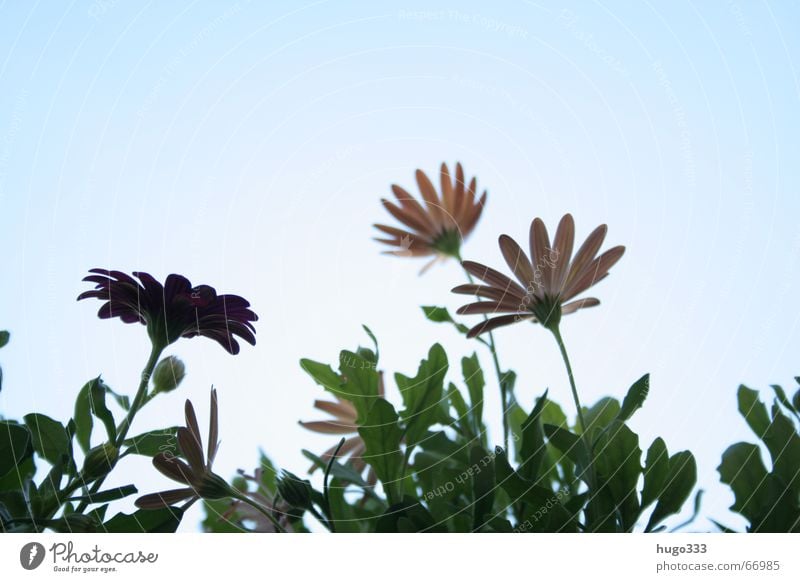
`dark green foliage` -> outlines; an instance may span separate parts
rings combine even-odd
[[[749,521],[748,532],[800,532],[800,435],[798,431],[798,413],[796,405],[791,403],[780,386],[773,386],[776,397],[770,411],[759,398],[758,392],[741,385],[737,394],[739,411],[762,445],[740,442],[729,447],[723,454],[718,470],[722,482],[730,486],[735,496],[735,501],[731,508]],[[768,453],[770,465],[766,466],[762,454],[764,450]]]

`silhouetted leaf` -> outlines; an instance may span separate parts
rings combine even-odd
[[[430,427],[438,421],[442,409],[444,378],[448,369],[448,361],[444,349],[438,344],[434,344],[429,350],[427,359],[421,361],[416,377],[411,378],[399,373],[395,374],[395,379],[403,400],[405,408],[401,413],[406,423],[406,442],[410,447],[418,444],[420,437],[425,434]]]
[[[543,395],[539,397],[532,411],[522,426],[522,443],[520,449],[521,464],[520,472],[526,479],[536,482],[546,453],[543,424],[541,418],[543,410],[547,401],[547,390]]]
[[[403,462],[403,456],[400,450],[400,444],[403,435],[398,423],[398,416],[391,404],[383,398],[379,398],[372,407],[363,425],[358,430],[366,446],[366,450],[363,459],[372,466],[391,499],[392,493],[398,491]]]
[[[174,455],[178,455],[177,442],[177,432],[178,426],[149,431],[127,439],[123,443],[127,448],[123,454],[135,454],[152,457],[162,452]]]
[[[461,334],[465,334],[469,331],[469,327],[454,320],[445,307],[429,306],[422,306],[422,309],[427,319],[433,322],[440,323],[451,323]]]
[[[131,514],[119,513],[103,524],[102,530],[109,533],[174,533],[178,527],[183,516],[183,510],[177,507],[168,507],[160,509],[150,510],[141,509]]]
[[[623,421],[627,421],[643,404],[649,393],[650,377],[649,373],[644,375],[633,384],[629,389],[623,401],[621,409],[618,416],[618,420]]]
[[[663,489],[669,474],[669,459],[668,450],[662,438],[658,437],[653,442],[648,450],[646,457],[644,473],[644,485],[642,491],[641,502],[642,508],[646,507],[655,501]]]
[[[766,408],[762,402],[758,399],[758,392],[741,385],[738,390],[738,407],[739,411],[745,419],[747,423],[760,440],[766,431],[770,423]]]
[[[42,414],[36,413],[31,413],[24,417],[25,422],[29,429],[31,434],[33,447],[37,454],[52,464],[57,463],[62,455],[69,456],[70,450],[69,444],[70,439],[64,426],[60,423]]]
[[[669,471],[662,490],[658,496],[658,501],[645,530],[650,531],[664,519],[670,515],[679,512],[695,485],[697,472],[695,459],[691,453],[687,451],[675,453],[669,460]]]
[[[636,487],[642,471],[641,462],[641,453],[638,436],[634,433],[622,422],[614,421],[599,437],[594,446],[594,459],[596,470],[596,475],[600,483],[604,483],[608,488],[614,501],[615,507],[621,516],[623,531],[630,531],[634,525],[639,514],[639,505]]]
[[[4,476],[30,456],[31,448],[31,435],[27,427],[12,421],[0,421],[0,477]]]
[[[477,435],[480,432],[482,425],[483,406],[485,381],[483,372],[478,359],[477,354],[473,353],[471,357],[464,357],[461,362],[464,381],[467,386],[470,398],[471,407],[472,425]]]
[[[93,494],[73,497],[69,499],[75,501],[85,501],[92,504],[105,503],[121,499],[134,494],[138,492],[137,488],[133,485],[128,485],[111,489],[110,489]]]

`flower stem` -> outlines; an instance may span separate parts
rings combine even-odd
[[[583,417],[582,408],[576,386],[572,369],[568,355],[558,326],[554,326],[551,330],[554,335],[560,350],[563,360],[565,364],[569,380],[573,398],[577,411],[577,415],[580,429],[582,434],[584,434],[587,426]]]
[[[153,344],[149,358],[141,374],[141,380],[137,391],[128,413],[119,426],[117,430],[117,436],[115,446],[120,447],[125,439],[135,416],[145,402],[149,381],[163,351],[164,347],[158,344]]]
[[[492,331],[488,331],[488,347],[492,357],[493,363],[498,380],[500,390],[502,414],[503,436],[504,450],[508,452],[509,427],[508,412],[509,407],[508,396],[507,375],[502,372]],[[474,280],[469,272],[465,270],[469,283],[474,285]],[[488,321],[488,317],[484,314],[484,321]],[[456,258],[461,262],[461,257]]]
[[[280,524],[276,518],[265,508],[242,493],[234,491],[230,494],[233,498],[250,506],[258,511],[268,519],[273,525],[278,533],[287,533],[285,529]]]
[[[588,467],[585,469],[589,495],[587,503],[587,511],[589,524],[594,522],[597,517],[596,512],[592,503],[592,498],[595,493],[596,487],[595,468],[593,460],[592,444],[587,430],[588,426],[584,418],[580,401],[572,369],[565,345],[561,335],[559,326],[557,324],[549,328],[554,335],[559,347],[567,372],[574,401],[577,411],[578,426],[581,432],[581,439],[586,450]]]
[[[121,448],[136,414],[145,402],[149,380],[165,346],[153,342],[149,358],[143,369],[139,386],[127,414],[117,429],[117,433],[114,445],[117,449]],[[96,493],[102,485],[107,475],[107,474],[95,481],[90,490],[90,495]],[[78,513],[84,511],[88,505],[89,501],[83,500],[77,508]]]

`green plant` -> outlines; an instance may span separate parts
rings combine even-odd
[[[760,441],[761,445],[745,442],[739,442],[732,445],[724,452],[718,470],[722,482],[729,485],[735,497],[731,510],[741,515],[749,521],[748,532],[800,532],[800,388],[790,401],[782,387],[777,385],[772,386],[775,396],[770,409],[760,400],[757,392],[741,384],[738,390],[738,408],[748,425]],[[766,449],[771,464],[768,469],[761,454]],[[728,531],[726,527],[718,524],[721,530]],[[800,378],[795,379],[800,385]]]

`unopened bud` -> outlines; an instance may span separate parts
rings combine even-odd
[[[174,356],[170,356],[163,359],[157,364],[152,377],[155,393],[165,393],[176,389],[180,384],[186,375],[185,366],[181,360]]]
[[[93,448],[89,450],[86,456],[82,472],[82,476],[85,481],[92,481],[104,476],[112,470],[119,456],[119,451],[112,443],[104,443],[104,444]]]
[[[310,509],[312,505],[311,494],[312,496],[312,488],[309,480],[302,480],[295,475],[287,471],[283,471],[277,483],[278,490],[281,496],[291,507],[301,509]]]
[[[197,495],[204,499],[213,500],[231,497],[232,489],[222,477],[210,472],[205,474],[197,485],[196,490]]]

